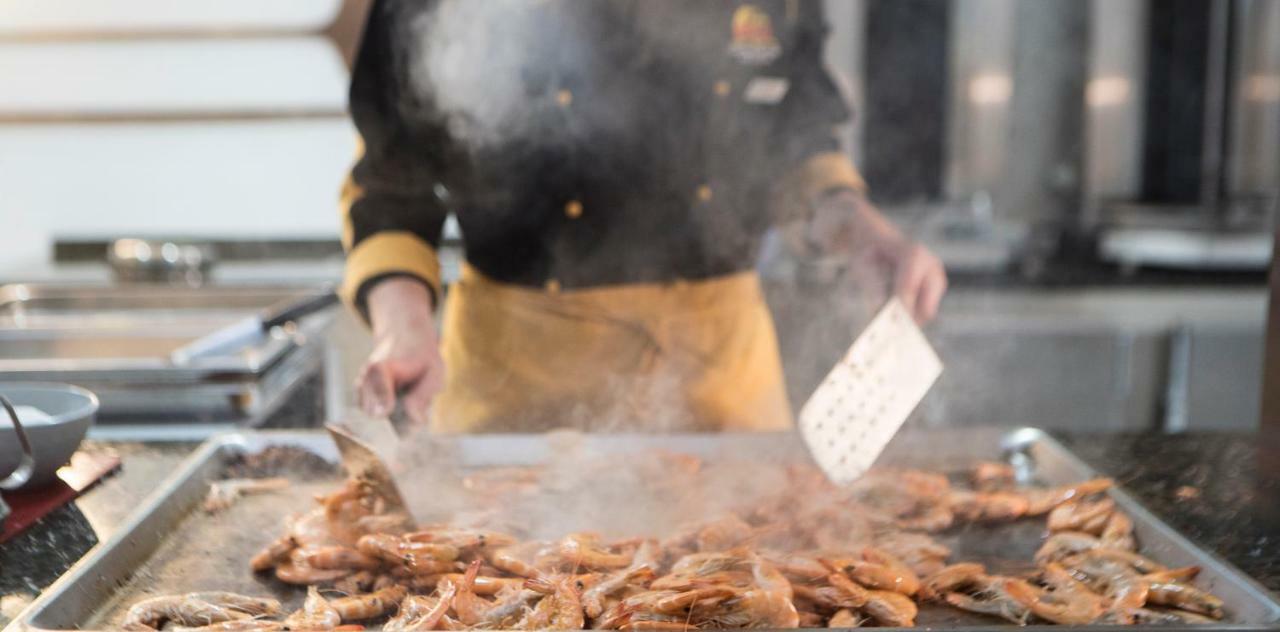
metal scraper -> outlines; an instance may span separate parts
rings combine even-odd
[[[356,423],[330,422],[325,426],[338,449],[348,477],[364,481],[373,487],[374,492],[388,500],[394,510],[402,510],[417,519],[397,484],[393,468],[388,464],[393,463],[400,439],[390,419],[382,418],[369,418]]]
[[[802,407],[797,425],[816,462],[834,483],[843,484],[853,481],[870,467],[941,374],[942,363],[905,307],[895,298],[887,302]]]

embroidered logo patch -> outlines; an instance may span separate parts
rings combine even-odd
[[[730,46],[730,54],[741,63],[752,65],[763,65],[774,61],[781,54],[782,49],[775,35],[771,18],[767,13],[754,5],[749,4],[739,7],[734,13],[732,19],[732,38]]]

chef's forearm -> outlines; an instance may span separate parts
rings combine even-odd
[[[434,317],[433,296],[431,290],[420,280],[404,275],[384,279],[372,286],[367,293],[366,302],[370,325],[376,335],[384,332],[398,329],[418,327],[432,324]]]
[[[864,251],[873,244],[883,245],[906,240],[900,230],[889,221],[861,191],[850,188],[838,188],[825,192],[814,201],[814,207],[805,227],[806,245],[811,254],[822,257],[833,256],[851,256]]]

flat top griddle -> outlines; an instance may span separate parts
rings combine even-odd
[[[327,436],[317,432],[257,432],[222,435],[207,442],[146,501],[115,537],[95,548],[12,624],[15,630],[111,629],[128,605],[147,595],[212,589],[276,596],[289,608],[299,606],[305,591],[250,574],[247,559],[281,532],[283,516],[313,507],[312,494],[333,489],[339,478],[297,472],[289,492],[244,498],[225,513],[209,516],[198,509],[210,482],[223,477],[230,462],[240,455],[283,445],[299,447],[336,463],[337,451]],[[894,440],[880,463],[958,472],[977,460],[1009,459],[1038,482],[1051,485],[1085,480],[1097,474],[1048,436],[1038,430],[960,429],[904,433]],[[1235,568],[1189,542],[1143,508],[1120,488],[1111,492],[1119,507],[1132,516],[1142,553],[1170,566],[1198,565],[1204,568],[1196,583],[1225,599],[1230,618],[1214,629],[1254,630],[1273,629],[1280,621],[1280,605],[1272,595]],[[709,460],[728,458],[774,462],[806,459],[800,440],[795,435],[595,435],[577,440],[595,453],[624,454],[659,449],[695,454]],[[954,549],[953,559],[982,561],[996,573],[1028,570],[1031,556],[1043,537],[1043,520],[1027,520],[1005,525],[970,526],[941,535],[936,539]],[[543,435],[460,436],[450,439],[451,458],[464,468],[543,464],[564,449],[554,438]],[[1011,624],[941,606],[922,605],[918,626],[954,629],[984,629]]]

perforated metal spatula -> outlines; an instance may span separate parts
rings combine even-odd
[[[844,484],[856,479],[871,466],[941,374],[942,363],[904,306],[896,299],[890,299],[865,329],[802,407],[797,425],[816,462],[834,483]]]

